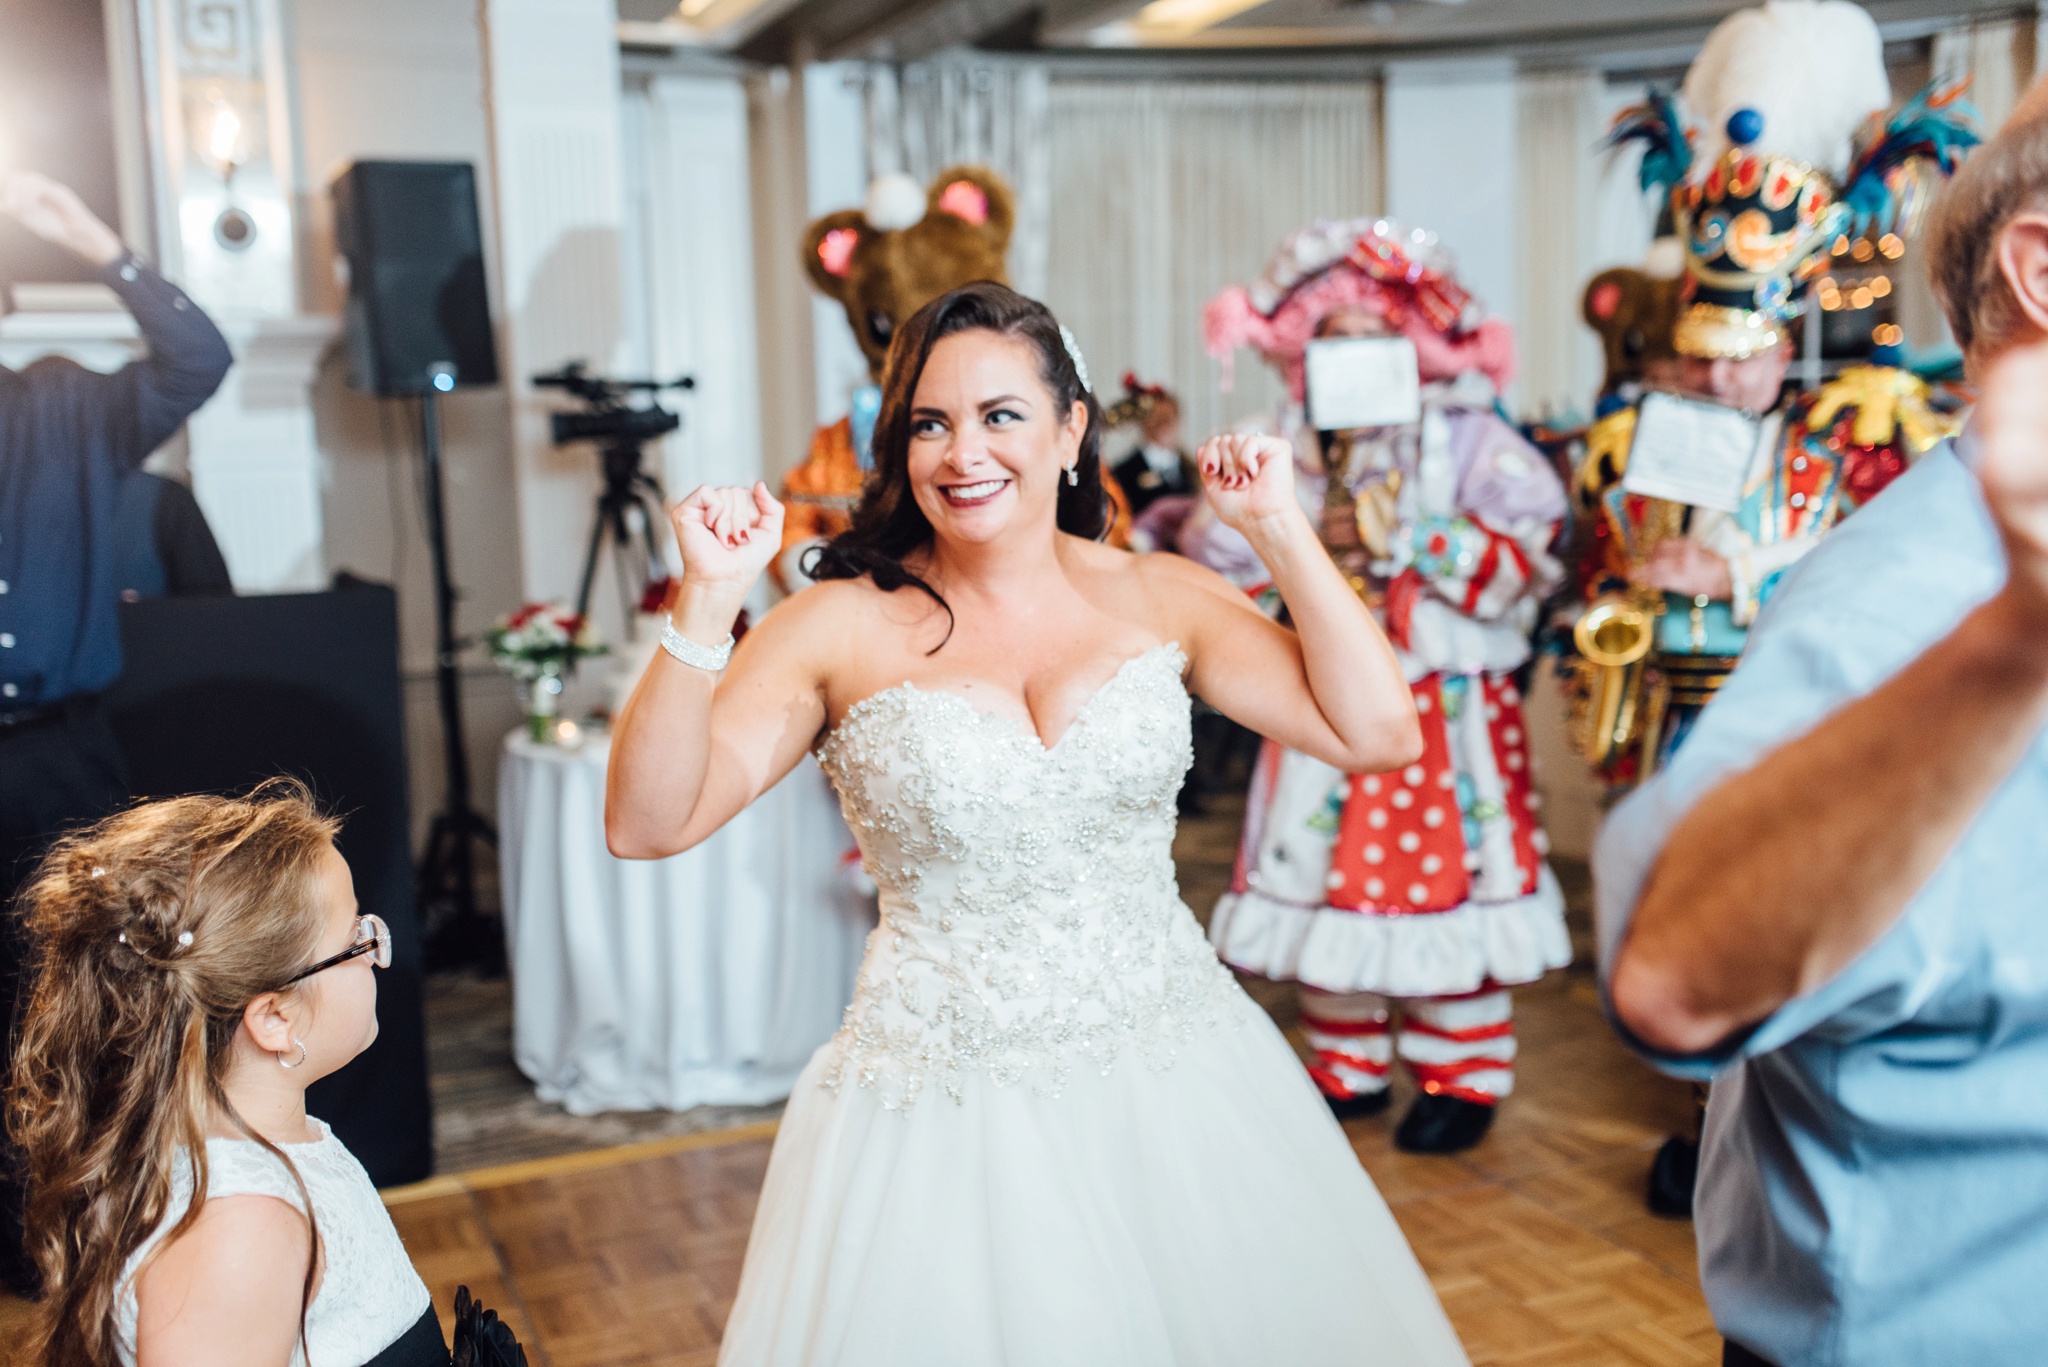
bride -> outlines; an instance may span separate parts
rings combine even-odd
[[[729,630],[751,586],[779,549],[783,511],[765,489],[699,489],[673,510],[685,571],[671,632],[619,719],[605,817],[614,854],[653,859],[699,843],[813,751],[832,779],[880,893],[881,916],[842,1027],[799,1079],[776,1140],[720,1362],[905,1367],[1461,1364],[1467,1361],[1420,1265],[1282,1036],[1218,963],[1178,893],[1171,853],[1176,793],[1190,758],[1190,690],[1252,729],[1351,772],[1410,765],[1422,749],[1408,689],[1387,641],[1325,553],[1293,493],[1290,448],[1269,438],[1215,438],[1198,460],[1208,501],[1269,566],[1297,630],[1274,626],[1220,577],[1174,555],[1134,556],[1105,547],[1099,412],[1071,343],[1043,305],[987,282],[942,295],[909,319],[889,351],[872,478],[851,530],[820,553],[816,578],[731,649]]]

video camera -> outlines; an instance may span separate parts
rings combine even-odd
[[[552,441],[557,446],[584,440],[610,445],[645,443],[677,429],[681,421],[677,415],[656,405],[632,407],[625,400],[634,393],[655,393],[667,389],[694,389],[694,379],[686,375],[670,382],[649,379],[617,380],[590,375],[585,361],[574,361],[551,373],[535,375],[532,380],[534,387],[561,389],[587,403],[589,411],[552,414]]]

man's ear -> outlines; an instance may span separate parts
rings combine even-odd
[[[2022,213],[2009,220],[1999,233],[1997,252],[1999,269],[2017,307],[2037,336],[2048,335],[2048,214]]]
[[[254,1043],[268,1052],[288,1055],[297,1052],[292,1040],[294,1024],[286,1010],[284,994],[275,992],[259,994],[245,1008],[241,1022]]]
[[[842,210],[811,222],[805,233],[802,250],[805,268],[813,284],[820,292],[844,304],[847,300],[854,253],[870,230],[861,210]]]

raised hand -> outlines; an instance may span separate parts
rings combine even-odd
[[[0,212],[14,218],[36,235],[70,250],[96,266],[104,266],[119,258],[125,249],[121,239],[96,216],[70,188],[39,173],[20,171],[0,174]]]
[[[1249,536],[1255,525],[1273,518],[1302,514],[1294,492],[1293,449],[1288,441],[1270,436],[1226,434],[1210,438],[1198,451],[1197,463],[1207,500],[1221,522]]]
[[[1988,507],[2008,551],[2009,575],[2005,596],[2044,632],[2048,632],[2048,341],[2011,349],[1997,360],[1986,377],[1972,423],[1981,447],[1979,473]]]
[[[684,565],[683,584],[685,592],[717,588],[744,596],[781,548],[785,508],[757,481],[751,488],[702,486],[672,507],[671,515]]]

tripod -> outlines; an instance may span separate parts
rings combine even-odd
[[[416,885],[429,968],[474,962],[492,974],[502,969],[504,948],[496,917],[483,915],[477,908],[474,861],[477,840],[496,848],[496,828],[473,808],[459,692],[458,658],[462,643],[456,635],[455,616],[458,593],[451,580],[445,518],[440,395],[455,388],[455,366],[443,363],[429,367],[429,388],[421,394],[421,427],[425,466],[423,497],[434,583],[437,703],[442,732],[446,783],[443,807],[433,818]]]
[[[658,481],[642,469],[642,447],[636,439],[622,438],[604,443],[600,449],[604,484],[597,501],[576,602],[576,613],[587,620],[601,548],[609,539],[614,553],[614,569],[625,628],[630,633],[642,604],[641,596],[647,585],[666,574],[656,537],[666,499]],[[636,512],[640,545],[636,554],[634,544]],[[639,575],[637,592],[634,575],[636,559]]]

